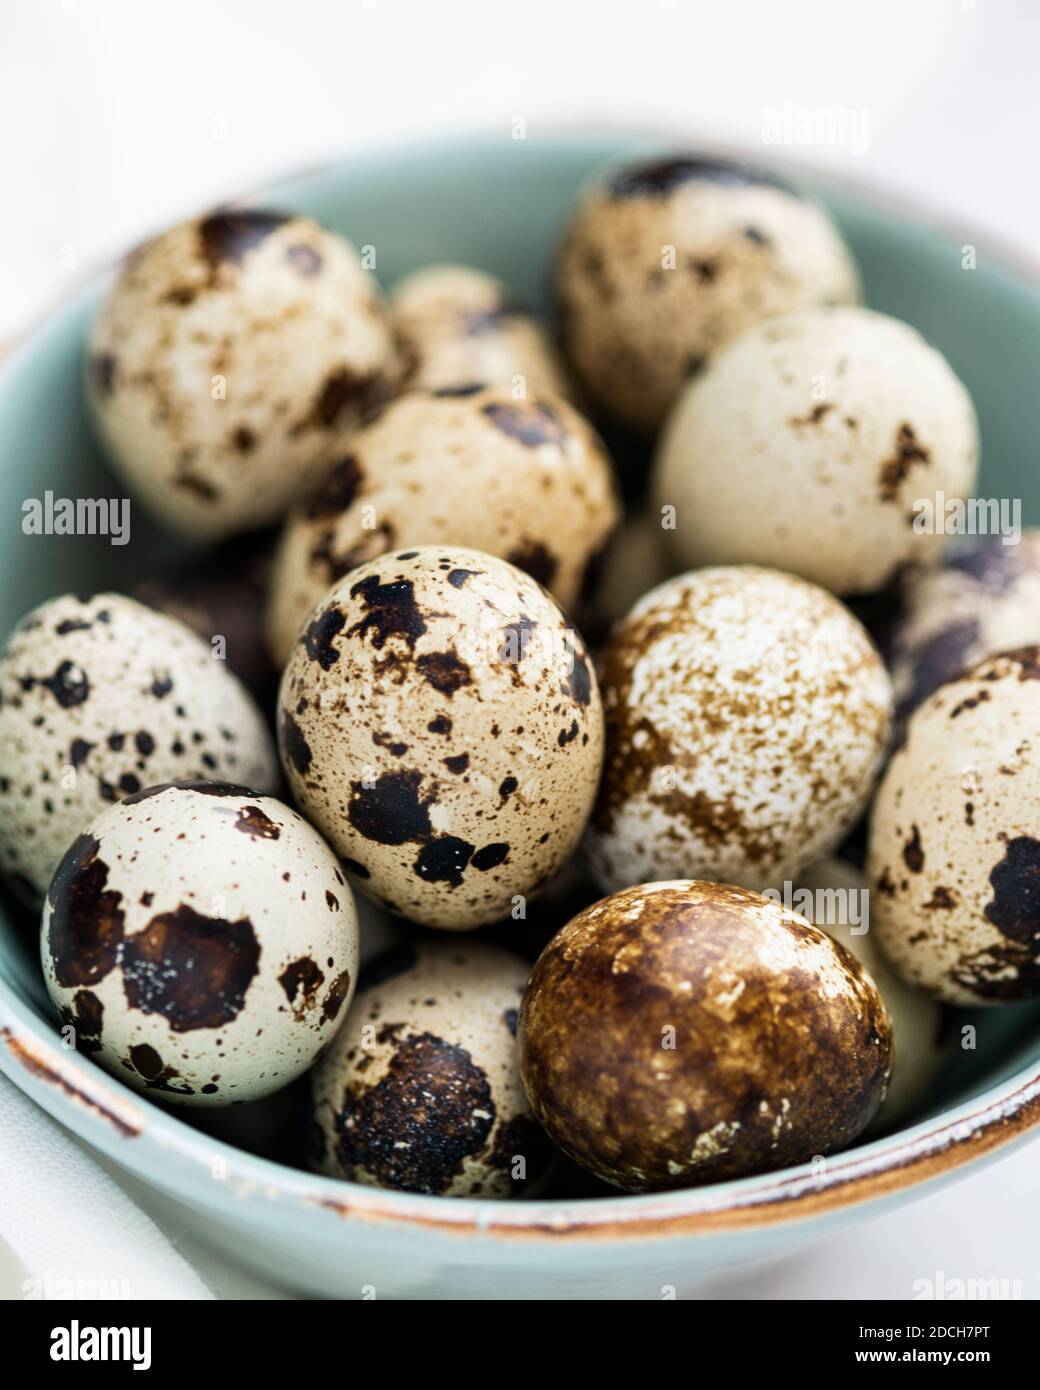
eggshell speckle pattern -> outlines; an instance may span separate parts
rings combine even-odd
[[[48,989],[65,1025],[75,1028],[77,1046],[129,1085],[174,1103],[222,1105],[259,1098],[280,1087],[308,1068],[345,1018],[357,975],[357,927],[352,895],[329,848],[311,827],[280,801],[222,783],[185,782],[147,788],[105,811],[79,835],[61,861],[47,895],[42,924],[42,961]]]
[[[865,805],[888,734],[892,693],[882,662],[864,629],[833,596],[792,576],[752,567],[709,568],[670,580],[644,597],[613,632],[599,663],[607,732],[604,774],[587,844],[594,870],[607,891],[686,872],[758,889],[782,881],[838,843]]]
[[[623,168],[590,189],[578,204],[558,255],[555,281],[561,333],[570,365],[600,405],[634,428],[647,433],[657,430],[690,375],[700,369],[710,353],[760,320],[811,305],[856,302],[859,288],[855,268],[836,229],[822,210],[758,170],[720,160],[681,156]]]
[[[231,779],[271,792],[279,783],[277,755],[258,708],[223,661],[214,658],[211,647],[178,621],[111,592],[86,599],[66,596],[48,601],[23,618],[0,655],[0,869],[19,884],[28,900],[39,902],[64,851],[86,824],[109,804],[154,783],[187,778]]]
[[[989,658],[959,678],[945,683],[909,718],[905,743],[892,757],[874,803],[870,834],[869,861],[874,922],[883,951],[902,978],[953,1004],[995,1004],[1040,996],[1040,747],[1035,733],[1040,727],[1040,648],[1032,646]]]
[[[515,1032],[528,966],[503,951],[469,942],[457,945],[399,946],[365,966],[355,1002],[336,1041],[311,1076],[313,1164],[319,1171],[367,1185],[448,1196],[511,1197],[530,1190],[546,1173],[553,1147],[532,1118],[519,1077]]]
[[[803,1162],[849,1143],[865,1128],[884,1096],[892,1056],[889,1020],[875,987],[852,956],[820,930],[761,896],[729,885],[674,880],[632,887],[587,908],[558,933],[536,963],[524,996],[518,1034],[522,1078],[534,1112],[549,1134],[571,1157],[611,1184],[633,1191],[668,1189],[742,1176]]]
[[[878,944],[878,931],[871,929],[868,880],[850,865],[829,857],[800,874],[793,900],[794,910],[832,937],[855,956],[879,989],[891,1022],[894,1054],[888,1092],[867,1132],[886,1131],[920,1113],[946,1056],[943,1044],[943,1014],[940,1005],[926,993],[906,985],[889,966]]]
[[[585,591],[620,513],[609,457],[591,426],[562,399],[543,394],[516,401],[508,385],[446,392],[411,392],[399,398],[351,437],[348,450],[310,499],[293,514],[284,533],[271,585],[270,642],[277,659],[284,662],[303,620],[332,583],[355,567],[395,547],[425,544],[460,544],[500,556],[532,575],[568,607]]]
[[[598,688],[581,640],[554,602],[534,580],[500,559],[469,549],[427,547],[394,553],[354,570],[326,596],[300,634],[282,679],[278,733],[283,762],[296,802],[340,854],[359,887],[398,913],[432,926],[467,928],[490,922],[512,910],[515,896],[535,894],[574,851],[591,807],[602,762],[602,713]]]
[[[882,635],[882,647],[890,666],[898,715],[905,717],[939,686],[990,655],[1040,641],[1040,532],[1025,532],[1017,543],[1005,545],[1000,537],[990,537],[952,549],[938,568],[908,575],[900,590],[896,616]]]
[[[655,462],[653,490],[657,505],[675,507],[676,526],[669,535],[677,561],[685,566],[750,562],[790,570],[839,594],[862,594],[883,587],[905,566],[937,563],[947,539],[940,529],[922,529],[930,515],[914,505],[941,492],[950,500],[969,496],[975,481],[978,449],[974,409],[966,391],[943,357],[906,324],[859,307],[807,310],[756,326],[716,356],[684,393],[668,423]]]
[[[567,397],[572,389],[548,333],[530,316],[519,309],[505,283],[481,271],[460,265],[433,265],[409,275],[394,288],[389,305],[391,320],[405,365],[406,385],[434,390],[500,382]]]
[[[88,384],[94,415],[113,459],[135,492],[164,522],[189,535],[215,539],[276,521],[330,460],[336,432],[356,422],[365,407],[383,394],[397,369],[390,331],[375,287],[350,244],[305,218],[250,209],[226,210],[177,226],[150,242],[131,257],[95,321],[90,345]]]

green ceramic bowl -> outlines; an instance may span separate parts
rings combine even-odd
[[[978,1049],[963,1053],[916,1124],[830,1159],[820,1172],[808,1167],[666,1195],[506,1203],[424,1197],[364,1188],[296,1171],[229,1146],[120,1086],[83,1057],[62,1047],[39,973],[35,926],[10,910],[0,922],[0,1065],[17,1084],[80,1137],[183,1206],[183,1220],[234,1257],[302,1292],[358,1298],[369,1287],[380,1297],[660,1297],[669,1286],[682,1294],[729,1265],[774,1258],[813,1238],[924,1191],[1021,1141],[1040,1120],[1040,1010],[1030,1005],[964,1016],[978,1028]],[[360,158],[265,191],[263,201],[305,212],[378,251],[378,274],[385,286],[426,261],[471,262],[505,278],[524,301],[542,302],[550,247],[578,185],[604,160],[638,147],[631,139],[538,137],[526,141],[471,139]],[[1040,284],[978,244],[976,269],[961,266],[967,236],[951,235],[908,214],[795,175],[793,180],[824,199],[840,222],[862,269],[867,303],[912,322],[945,353],[977,402],[983,438],[983,494],[1022,497],[1025,521],[1040,521],[1040,475],[1035,468],[1035,367],[1040,358]],[[121,496],[88,429],[81,385],[82,348],[101,284],[56,313],[6,360],[0,379],[0,627],[6,632],[29,606],[62,591],[129,587],[178,549],[135,510],[133,541],[121,549],[101,537],[36,537],[21,533],[22,501],[51,489],[58,496]]]

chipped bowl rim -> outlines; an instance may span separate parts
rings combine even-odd
[[[1040,1058],[972,1098],[921,1122],[825,1160],[821,1169],[805,1164],[771,1173],[664,1193],[508,1202],[394,1192],[305,1172],[256,1155],[192,1128],[175,1114],[119,1084],[88,1059],[66,1047],[5,976],[0,976],[0,1071],[69,1130],[154,1187],[190,1202],[219,1160],[231,1188],[241,1197],[318,1214],[334,1222],[417,1229],[442,1234],[546,1241],[699,1237],[765,1229],[860,1207],[964,1174],[970,1166],[1007,1154],[1040,1126]],[[719,140],[696,140],[702,151],[773,164],[917,228],[985,246],[993,263],[1040,290],[1040,260],[989,233],[974,237],[959,223],[879,185],[858,181],[785,156],[780,161]],[[120,256],[97,262],[78,278],[78,286],[45,309],[13,342],[0,348],[0,376],[32,349],[56,316],[90,303],[115,272]],[[538,136],[547,145],[581,142],[600,149],[604,162],[611,157],[605,142],[693,142],[687,129],[623,125],[608,117],[575,125],[557,124]],[[445,136],[366,149],[348,156],[352,167],[373,166],[386,159],[488,148],[487,132]],[[334,159],[294,170],[218,202],[223,205],[245,202],[331,174],[347,161]]]

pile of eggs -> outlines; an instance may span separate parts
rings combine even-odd
[[[979,451],[971,399],[942,355],[908,325],[863,307],[854,260],[824,210],[757,169],[680,154],[614,169],[582,192],[557,248],[553,332],[515,304],[504,285],[476,268],[431,265],[382,295],[349,243],[301,216],[226,209],[161,234],[127,262],[93,324],[85,388],[99,434],[133,497],[177,534],[212,545],[204,561],[145,580],[133,595],[58,596],[25,616],[0,655],[0,868],[19,898],[41,913],[42,972],[60,1018],[82,1052],[130,1086],[177,1107],[240,1106],[295,1084],[288,1148],[318,1172],[371,1185],[458,1197],[673,1188],[760,1173],[834,1152],[926,1108],[943,1064],[944,1006],[1009,1003],[1040,994],[1040,539],[958,548],[915,524],[916,498],[971,496]],[[627,516],[604,431],[638,461]],[[866,820],[866,869],[851,862]],[[871,635],[854,613],[885,612]]]

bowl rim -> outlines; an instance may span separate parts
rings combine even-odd
[[[968,1165],[1024,1140],[1040,1123],[1040,1067],[1031,1066],[973,1099],[911,1127],[826,1159],[819,1169],[807,1164],[742,1179],[661,1193],[508,1202],[402,1193],[306,1172],[248,1152],[180,1121],[175,1108],[166,1109],[127,1089],[43,1027],[40,1019],[0,979],[0,1071],[74,1133],[156,1186],[152,1165],[162,1164],[161,1186],[188,1200],[217,1162],[234,1192],[337,1220],[412,1228],[442,1234],[545,1241],[698,1237],[766,1228],[843,1211],[954,1175]]]
[[[120,1085],[84,1056],[65,1047],[5,977],[0,976],[0,1071],[73,1132],[149,1181],[149,1161],[161,1160],[167,1185],[183,1198],[218,1159],[239,1193],[294,1205],[334,1219],[403,1226],[449,1234],[535,1240],[688,1237],[763,1228],[844,1210],[953,1176],[978,1159],[1007,1151],[1040,1125],[1040,1062],[1031,1064],[967,1102],[850,1151],[830,1157],[816,1170],[809,1164],[727,1182],[654,1194],[505,1202],[477,1198],[453,1199],[385,1190],[297,1170],[236,1147],[179,1121],[177,1114]],[[777,166],[881,214],[896,216],[918,228],[986,247],[990,263],[1040,290],[1040,265],[1025,252],[986,235],[974,238],[966,229],[889,191],[797,161],[708,139],[695,141],[699,149]],[[75,290],[50,307],[0,353],[0,383],[49,331],[90,301],[120,261],[118,256],[86,270]],[[608,118],[593,127],[554,126],[538,135],[544,146],[594,146],[624,141],[693,144],[687,131],[614,125]],[[437,152],[487,149],[493,138],[484,132],[375,146],[347,157],[356,168]],[[330,160],[285,174],[222,202],[233,205],[329,175],[346,161]]]

